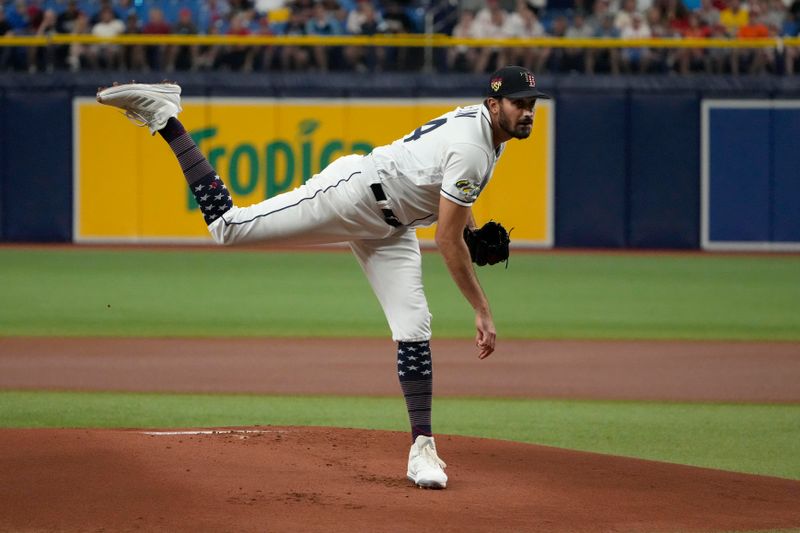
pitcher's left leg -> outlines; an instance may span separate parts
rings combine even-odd
[[[407,230],[397,235],[381,240],[367,240],[351,242],[351,246],[369,281],[383,309],[392,331],[393,339],[398,342],[397,355],[397,369],[400,383],[405,399],[411,426],[412,444],[409,454],[407,477],[420,486],[431,488],[446,488],[447,477],[442,469],[447,465],[438,458],[432,433],[431,418],[433,374],[432,357],[429,342],[431,334],[431,318],[422,285],[421,256],[417,239],[414,230]]]

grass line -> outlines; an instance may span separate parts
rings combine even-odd
[[[502,399],[435,399],[433,423],[437,433],[487,437],[765,475],[800,479],[800,405],[762,405]],[[139,428],[268,425],[311,425],[406,431],[408,426],[403,398],[173,394],[0,391],[0,427],[134,427]]]
[[[341,337],[388,336],[389,331],[376,300],[356,261],[349,254],[308,252],[272,253],[168,250],[0,249],[0,277],[3,281],[3,304],[0,308],[0,335],[67,336],[327,336]],[[800,256],[741,257],[704,255],[687,256],[520,254],[512,257],[510,268],[492,267],[477,269],[493,307],[498,330],[504,338],[684,339],[800,340]],[[470,337],[473,333],[473,314],[449,276],[439,254],[423,254],[424,281],[437,337]],[[214,310],[214,328],[207,328],[208,310]]]

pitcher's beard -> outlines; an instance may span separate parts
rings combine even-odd
[[[528,124],[517,124],[516,128],[512,128],[509,119],[501,110],[499,118],[499,124],[502,130],[513,138],[520,139],[525,139],[530,136],[532,129],[532,123]]]

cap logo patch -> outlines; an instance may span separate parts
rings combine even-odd
[[[536,87],[535,80],[534,76],[530,73],[522,72],[520,72],[520,74],[523,79],[527,84],[528,82],[529,87],[535,88]]]
[[[490,85],[491,89],[495,92],[499,91],[502,85],[502,81],[503,81],[501,77],[498,77],[491,79]]]

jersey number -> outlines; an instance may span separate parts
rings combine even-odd
[[[447,118],[441,118],[439,119],[435,119],[430,121],[416,129],[413,134],[408,137],[403,139],[403,143],[418,140],[422,136],[436,129],[441,126],[447,122]]]

